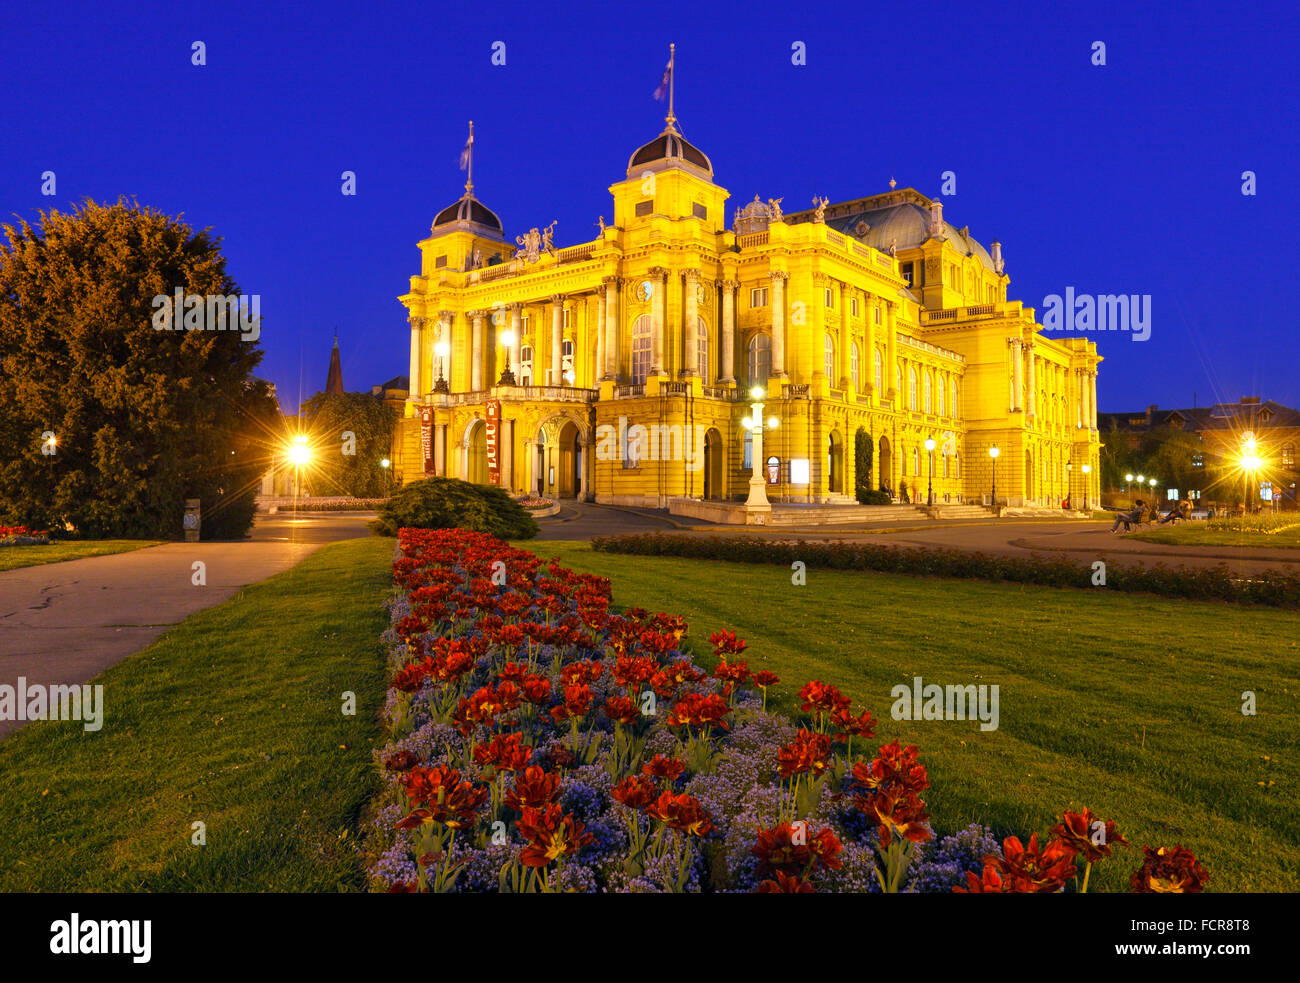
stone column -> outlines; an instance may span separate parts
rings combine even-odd
[[[788,274],[784,271],[772,271],[769,275],[771,284],[772,335],[771,354],[773,379],[788,380],[785,359],[785,284]],[[761,469],[761,464],[756,462],[756,468]]]
[[[435,426],[434,437],[434,467],[435,475],[444,477],[448,476],[447,472],[446,449],[447,424],[439,424]]]
[[[515,342],[508,353],[510,368],[518,384],[522,384],[519,374],[521,370],[520,365],[520,353],[525,341],[522,336],[521,321],[522,304],[518,303],[509,304],[510,312],[510,328],[515,338]]]
[[[886,356],[883,383],[888,393],[888,402],[891,409],[898,409],[898,401],[901,397],[895,386],[895,381],[898,377],[897,358],[896,303],[892,301],[886,301],[886,308],[885,324],[886,332]],[[895,453],[891,448],[891,456]]]
[[[408,396],[413,399],[419,399],[423,394],[421,388],[421,364],[423,353],[423,329],[425,321],[424,317],[413,317],[409,319],[411,331]]]
[[[472,321],[471,381],[470,386],[470,391],[477,392],[483,390],[483,370],[484,356],[483,333],[483,322],[484,312],[480,310],[474,310],[467,313]]]
[[[1027,402],[1028,416],[1035,419],[1037,415],[1036,396],[1036,370],[1035,365],[1036,359],[1033,342],[1029,341],[1027,345],[1028,371],[1028,385]]]
[[[605,293],[605,316],[604,323],[606,334],[604,351],[605,359],[601,369],[602,379],[615,380],[618,374],[619,364],[620,319],[619,302],[621,278],[614,276],[603,278]]]
[[[699,375],[699,269],[687,269],[686,273],[684,306],[686,310],[686,325],[681,334],[682,340],[681,373],[682,379]]]
[[[697,290],[701,270],[694,268],[685,270],[684,295],[685,322],[683,334],[684,345],[682,377],[687,378],[699,375],[698,303]]]
[[[1011,338],[1011,356],[1014,360],[1015,370],[1015,384],[1013,394],[1011,394],[1011,412],[1016,413],[1024,411],[1024,341],[1020,338]]]
[[[735,383],[734,368],[735,314],[736,292],[738,286],[737,281],[729,279],[717,281],[722,291],[722,313],[720,337],[719,372],[718,382],[723,385]]]
[[[1098,428],[1097,411],[1097,373],[1094,367],[1089,373],[1090,383],[1090,429],[1095,432]]]
[[[875,390],[874,377],[876,342],[874,304],[872,310],[868,310],[868,295],[863,291],[859,293],[861,308],[866,323],[865,336],[866,351],[862,354],[864,360],[862,368],[865,380],[864,391],[867,395],[868,405],[875,406],[877,395]]]
[[[551,374],[550,385],[555,386],[565,385],[562,373],[562,344],[564,295],[553,295],[551,299],[552,303],[551,362]]]
[[[593,376],[593,381],[597,384],[604,377],[606,358],[606,308],[603,297],[597,291],[596,300],[596,353]]]
[[[652,330],[651,363],[647,375],[661,375],[664,371],[664,357],[663,340],[667,311],[667,270],[661,267],[655,267],[649,271],[652,283],[653,293],[651,300],[651,324]]]
[[[502,486],[510,491],[515,491],[514,478],[514,449],[515,423],[513,419],[502,421],[503,440],[499,440],[498,451],[501,458],[500,466]]]
[[[524,485],[524,490],[528,495],[536,494],[536,478],[534,474],[536,458],[536,448],[534,439],[525,439],[524,444],[524,452],[525,460],[523,469]]]
[[[841,378],[839,388],[856,393],[856,388],[853,383],[851,368],[851,348],[852,344],[848,300],[848,288],[846,283],[840,280],[838,296],[840,322]],[[848,467],[843,468],[846,479],[848,475]],[[846,451],[844,455],[846,463],[850,456]],[[859,362],[859,371],[861,371],[861,362]]]

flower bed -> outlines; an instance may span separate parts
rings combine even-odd
[[[10,526],[0,525],[0,546],[45,545],[50,542],[49,532],[31,530],[22,525]]]
[[[990,832],[977,826],[936,840],[922,796],[930,784],[917,748],[894,741],[870,752],[877,722],[867,710],[856,712],[834,686],[811,680],[799,690],[804,717],[796,722],[765,710],[767,693],[780,682],[772,673],[747,668],[744,641],[725,631],[709,636],[719,665],[708,675],[681,652],[687,626],[681,617],[635,609],[611,615],[609,580],[568,570],[483,534],[454,530],[401,530],[393,573],[400,588],[387,634],[392,675],[385,711],[389,741],[374,753],[384,782],[369,840],[373,889],[390,891],[613,892],[1014,891],[1086,890],[1091,865],[1126,843],[1111,821],[1067,811],[1044,846],[1009,836],[999,849]],[[1200,891],[1208,875],[1186,849],[1151,851],[1131,880],[1134,890]]]
[[[778,542],[754,536],[697,536],[673,533],[642,533],[592,538],[592,549],[613,553],[710,559],[734,562],[789,565],[800,560],[809,568],[845,569],[1036,584],[1042,586],[1095,589],[1092,564],[1039,556],[1000,556],[954,549],[899,547],[868,543],[822,542]],[[1149,566],[1109,565],[1105,589],[1185,598],[1259,604],[1287,608],[1300,608],[1300,577],[1271,569],[1244,579],[1223,563],[1215,567],[1170,567],[1158,562]]]

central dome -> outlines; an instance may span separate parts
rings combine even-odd
[[[713,169],[709,158],[700,150],[689,142],[670,124],[660,135],[634,152],[629,160],[628,179],[632,178],[643,169],[660,169],[666,167],[679,167],[685,165],[685,169],[701,172],[705,177],[711,180],[713,176]]]

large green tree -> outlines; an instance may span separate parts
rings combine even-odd
[[[363,498],[387,496],[391,470],[381,467],[382,459],[391,458],[392,436],[397,417],[393,410],[368,393],[318,393],[303,404],[303,413],[307,420],[314,451],[312,465],[303,480],[311,493],[317,495],[350,495]]]
[[[243,535],[251,521],[256,479],[268,462],[257,448],[276,408],[266,386],[249,377],[262,357],[255,341],[261,329],[241,331],[238,322],[228,322],[226,330],[158,330],[159,297],[239,295],[215,238],[206,230],[195,232],[181,220],[124,200],[107,206],[88,200],[69,213],[43,212],[35,229],[25,220],[3,227],[0,258],[0,519],[96,537],[173,537],[181,535],[184,502],[188,497],[202,500],[204,537]]]

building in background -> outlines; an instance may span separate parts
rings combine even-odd
[[[1120,449],[1134,452],[1167,434],[1186,434],[1194,440],[1190,472],[1170,481],[1166,475],[1155,476],[1160,483],[1159,498],[1238,502],[1247,497],[1250,505],[1291,509],[1297,508],[1297,484],[1300,480],[1297,451],[1300,446],[1300,410],[1258,397],[1245,397],[1234,403],[1215,403],[1210,406],[1161,410],[1156,404],[1135,412],[1099,414],[1100,429],[1107,444],[1119,442]],[[1258,466],[1243,469],[1242,461],[1258,458]]]
[[[993,478],[995,445],[998,500],[1055,508],[1098,498],[1097,346],[1084,338],[1044,338],[1031,308],[1011,299],[999,242],[987,248],[945,219],[943,203],[911,189],[896,189],[786,214],[781,198],[749,201],[726,227],[727,190],[716,183],[712,161],[682,136],[670,105],[664,131],[629,156],[625,176],[611,185],[612,217],[595,239],[560,248],[544,220],[510,240],[498,216],[475,197],[471,171],[462,197],[437,214],[421,248],[421,269],[401,298],[410,320],[409,392],[395,447],[405,480],[437,474],[557,497],[660,507],[677,497],[735,501],[745,498],[753,464],[743,419],[750,415],[750,389],[760,386],[779,427],[765,434],[763,467],[773,502],[853,503],[857,472],[855,436],[863,431],[872,447],[868,484],[922,497],[931,478],[937,502],[988,500]]]

